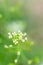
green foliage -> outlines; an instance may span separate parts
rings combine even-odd
[[[30,26],[30,24],[31,22],[30,21],[28,23],[27,20],[26,20],[27,19],[27,14],[26,14],[25,10],[23,11],[23,9],[22,6],[19,5],[19,4],[14,4],[14,5],[11,5],[9,4],[10,6],[8,6],[8,1],[7,0],[3,0],[4,3],[2,4],[2,7],[0,6],[0,65],[37,65],[39,63],[39,60],[38,58],[37,55],[40,56],[40,57],[43,56],[42,51],[38,47],[37,48],[35,48],[36,46],[33,48],[34,42],[27,39],[27,37],[25,35],[26,35],[26,33],[23,34],[22,32],[19,31],[19,32],[16,33],[8,33],[9,36],[9,39],[7,38],[7,34],[6,33],[7,33],[7,30],[6,30],[6,24],[8,23],[9,24],[9,22],[11,23],[12,22],[12,23],[15,22],[15,23],[20,21],[20,23],[22,26],[23,29],[25,29],[26,31],[28,30],[27,28],[28,28],[28,26]],[[26,28],[24,28],[24,25],[27,26]],[[9,28],[8,26],[7,28]],[[24,19],[26,19],[24,20]],[[31,30],[31,29],[29,31]],[[33,31],[33,29],[32,30]],[[25,31],[23,30],[23,31]],[[30,16],[30,15],[29,15]],[[33,23],[32,23],[33,24]],[[12,27],[12,26],[11,26]],[[30,27],[29,27],[30,28]],[[33,48],[33,49],[32,48]],[[42,55],[41,54],[42,54]]]

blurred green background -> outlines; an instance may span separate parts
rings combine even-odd
[[[36,42],[35,43],[35,45],[32,50],[33,50],[32,53],[32,55],[30,57],[38,56],[40,60],[41,63],[43,63],[43,0],[0,0],[0,65],[14,65],[9,63],[12,63],[14,61],[10,59],[12,58],[13,60],[13,56],[10,51],[9,55],[4,48],[4,44],[9,44],[10,42],[8,38],[8,32],[15,32],[13,31],[17,32],[19,30],[23,31],[21,32],[26,32],[29,40]],[[22,64],[20,65],[24,65],[26,64]]]

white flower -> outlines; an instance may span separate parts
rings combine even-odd
[[[9,45],[9,47],[12,47],[12,45]]]
[[[17,44],[16,42],[15,45]]]
[[[15,45],[18,44],[18,40],[17,42],[16,40]]]
[[[20,41],[25,42],[25,40],[23,39]]]
[[[12,37],[11,33],[8,33],[9,37],[9,39],[12,38]]]
[[[8,34],[9,35],[11,35],[10,31]]]
[[[22,36],[19,36],[19,40],[23,39],[22,38]]]
[[[18,31],[19,35],[22,35],[23,37],[23,34],[20,30]]]
[[[15,45],[17,44],[19,43],[15,43]]]
[[[15,41],[17,40],[13,40],[13,43],[17,42]]]
[[[25,37],[25,40],[27,40],[27,37]]]
[[[13,37],[11,36],[9,36],[9,39]]]
[[[13,37],[11,36],[9,36],[9,39]]]
[[[20,51],[19,52],[18,50],[17,55],[20,55]]]
[[[15,45],[19,43],[18,42],[17,40],[13,40],[13,42]]]
[[[16,59],[13,61],[16,63],[19,61]]]
[[[14,32],[11,34],[14,35],[16,33]]]
[[[20,32],[20,35],[23,36],[23,34],[24,33]]]
[[[4,45],[4,48],[10,48],[6,45]]]

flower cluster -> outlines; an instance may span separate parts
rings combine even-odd
[[[21,42],[21,43],[25,43],[23,42],[27,41],[27,37],[25,36],[28,34],[24,33],[24,34],[20,31],[16,32],[18,33],[13,32],[15,33],[8,33],[9,40],[10,39],[11,39],[13,43],[13,44],[11,44],[12,45],[7,46],[9,45],[4,45],[4,48],[13,48],[13,45],[14,43],[15,46]],[[19,50],[18,49],[16,56],[17,54],[17,57],[21,55],[21,51]],[[17,63],[18,62],[18,58],[14,59],[14,62]]]
[[[22,50],[27,49],[28,51],[33,44],[34,46],[34,42],[32,40],[31,42],[29,41],[28,40],[26,36],[28,35],[26,33],[22,33],[21,31],[16,32],[18,33],[13,32],[15,33],[8,33],[9,40],[10,39],[11,39],[13,44],[11,44],[8,46],[9,45],[4,45],[4,48],[8,48],[6,49],[10,48],[14,48],[17,49],[16,55],[18,56],[14,59],[14,63],[17,63],[22,52]],[[33,63],[33,60],[30,59],[26,61],[29,61],[27,63],[30,65]],[[37,62],[37,58],[36,57],[35,62]],[[17,48],[15,48],[15,47],[16,47]]]
[[[13,32],[15,33],[8,33],[9,37],[9,39],[13,39],[12,40],[15,45],[19,43],[19,41],[24,42],[27,40],[26,34],[27,35],[25,32],[24,34],[20,31],[16,32],[18,33]]]

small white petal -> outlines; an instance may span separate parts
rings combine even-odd
[[[11,35],[10,31],[8,34],[9,35]]]
[[[11,36],[10,34],[9,39],[12,38],[12,34]]]
[[[16,42],[15,45],[17,44]]]
[[[18,50],[17,55],[20,55],[20,51],[19,52]]]
[[[11,33],[8,33],[9,37],[9,39],[12,38],[12,37]]]
[[[13,61],[16,63],[19,61],[16,59]]]
[[[25,42],[24,38],[23,40],[22,38],[22,42]]]
[[[13,43],[17,42],[15,41],[17,40],[13,40]]]
[[[14,35],[14,33],[11,34]]]
[[[25,37],[25,40],[27,40],[27,37]]]
[[[17,33],[15,33],[15,32],[11,34],[13,35]]]
[[[6,45],[4,45],[4,48],[10,48]]]
[[[19,36],[19,40],[23,39],[22,38],[22,36]]]
[[[15,45],[19,43],[18,42],[17,40],[13,40],[13,42]]]
[[[15,45],[17,44],[16,42]]]
[[[12,45],[9,45],[9,47],[12,47]]]

